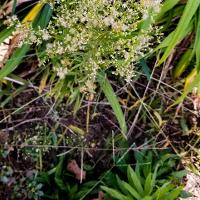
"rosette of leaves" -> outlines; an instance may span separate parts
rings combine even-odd
[[[184,175],[185,176],[187,172],[184,170],[176,170],[176,165],[179,158],[175,155],[165,151],[159,153],[148,150],[143,151],[135,152],[136,166],[132,168],[129,164],[126,171],[124,167],[119,167],[118,173],[110,173],[104,181],[105,186],[101,186],[102,190],[106,192],[105,200],[107,199],[130,200],[174,200],[181,196],[182,197],[188,197],[189,194],[183,191],[183,186],[179,184]],[[119,163],[123,166],[124,166],[124,163]]]

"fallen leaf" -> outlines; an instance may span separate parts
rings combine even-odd
[[[67,166],[67,170],[72,173],[74,174],[76,179],[82,181],[80,180],[84,180],[86,177],[86,172],[84,171],[80,168],[75,160],[71,160],[68,164]]]

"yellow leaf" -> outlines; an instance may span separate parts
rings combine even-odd
[[[154,111],[154,114],[158,120],[158,124],[160,128],[161,127],[163,122],[162,118],[158,112],[156,111]]]
[[[42,8],[44,4],[45,3],[40,3],[36,4],[26,16],[23,20],[22,22],[24,23],[28,22],[32,22],[36,17]]]
[[[47,80],[49,75],[49,70],[47,69],[43,75],[43,76],[40,82],[39,91],[39,93],[40,95],[43,91],[46,85]]]
[[[74,132],[82,136],[86,135],[85,134],[84,130],[81,129],[73,125],[69,125],[69,129],[70,129]]]
[[[185,81],[184,91],[188,90],[187,89],[193,81],[195,78],[197,74],[197,70],[195,67],[192,71],[187,77]]]
[[[189,64],[193,56],[193,51],[190,47],[183,55],[175,68],[173,75],[175,79],[176,78],[180,77],[185,70]]]

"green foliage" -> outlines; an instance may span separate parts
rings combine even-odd
[[[176,104],[184,100],[188,93],[195,87],[199,88],[199,74],[200,64],[199,66],[200,57],[199,53],[200,29],[200,0],[190,0],[182,2],[178,0],[166,0],[163,5],[159,14],[157,17],[157,22],[162,24],[163,28],[168,34],[163,41],[155,50],[162,49],[164,53],[159,61],[159,65],[163,63],[170,55],[176,52],[176,48],[180,43],[182,41],[187,39],[189,44],[186,47],[186,51],[182,50],[182,55],[179,57],[178,62],[175,63],[174,76],[176,78],[180,77],[186,70],[192,72],[186,78],[184,90],[183,95],[174,103]],[[173,24],[173,19],[176,19],[175,22],[179,19],[178,24]],[[171,30],[169,34],[167,30]]]
[[[117,98],[113,90],[111,85],[105,76],[105,74],[103,73],[98,73],[97,78],[98,81],[106,97],[111,105],[116,117],[117,118],[120,125],[121,130],[124,137],[126,138],[127,127],[126,125],[125,118],[122,111]]]
[[[43,185],[35,180],[35,176],[36,174],[34,170],[27,170],[27,174],[26,175],[21,177],[19,173],[18,175],[19,177],[15,176],[15,170],[13,166],[5,165],[4,166],[4,162],[2,162],[0,166],[0,188],[1,190],[3,186],[6,186],[12,184],[12,190],[10,195],[11,197],[11,199],[24,199],[22,198],[26,197],[26,199],[36,200],[40,200],[43,195],[42,189]],[[0,153],[0,157],[6,158],[7,154],[7,152],[2,149],[1,149]]]
[[[80,1],[73,0],[72,2],[62,1],[56,4],[51,1],[46,1],[52,5],[45,4],[41,11],[36,7],[26,16],[21,25],[18,25],[19,32],[21,27],[21,32],[25,32],[22,44],[29,44],[37,46],[36,50],[41,68],[47,67],[52,69],[50,74],[51,84],[55,84],[51,94],[61,98],[67,95],[71,103],[80,98],[80,94],[90,93],[94,93],[96,88],[96,80],[99,70],[111,70],[113,74],[122,76],[129,82],[134,75],[134,65],[143,55],[151,50],[150,47],[158,35],[157,28],[153,26],[153,20],[160,5],[160,2],[148,4],[136,1],[125,1],[127,2],[116,1],[111,4],[106,1],[98,1],[94,0],[89,2],[84,0]],[[25,51],[21,50],[16,50],[20,52],[20,56],[12,55],[18,58],[14,64],[14,58],[11,58],[2,73],[0,72],[0,78],[10,74],[23,59]],[[25,31],[24,22],[30,19],[33,20],[33,15],[36,16],[31,26]],[[121,131],[124,133],[127,131],[124,123]],[[52,11],[51,6],[53,6],[55,16],[52,19]],[[39,13],[35,15],[36,10]],[[77,105],[81,104],[77,101]],[[47,26],[47,29],[42,29]]]
[[[170,54],[175,47],[180,41],[180,39],[184,32],[188,27],[192,18],[195,14],[200,4],[200,0],[188,0],[188,1],[185,7],[184,11],[173,35],[173,37],[170,41],[167,48],[164,53],[163,57],[160,59],[159,64],[163,63]]]
[[[30,45],[28,44],[23,44],[22,47],[16,49],[10,58],[6,63],[4,67],[0,71],[0,79],[1,79],[8,75],[17,68],[20,63],[24,60],[26,54],[30,49]],[[44,7],[42,11],[40,13],[40,9],[38,10],[34,10],[34,8],[38,5],[36,5],[30,13],[25,17],[24,22],[25,23],[27,23],[25,19],[29,20],[30,17],[34,23],[32,25],[33,29],[37,29],[38,27],[45,28],[45,25],[46,27],[48,23],[52,12],[51,11],[51,7],[48,5],[44,5]],[[0,35],[0,40],[2,40],[4,39],[13,33],[13,27],[12,27],[2,31]],[[24,30],[20,30],[23,31],[19,34],[22,34]],[[46,16],[45,20],[44,17],[44,16]],[[31,17],[30,15],[31,13]]]
[[[91,91],[95,88],[88,87],[85,81],[95,82],[96,76],[98,71],[113,68],[112,73],[119,75],[129,80],[134,76],[133,70],[134,64],[144,53],[148,51],[152,40],[154,38],[153,34],[154,30],[152,26],[152,23],[155,12],[152,5],[147,5],[134,1],[126,1],[126,3],[119,1],[112,2],[112,4],[106,1],[84,1],[86,0],[78,1],[74,0],[71,2],[61,1],[60,4],[54,6],[55,15],[48,27],[45,34],[49,36],[49,38],[42,37],[37,37],[37,42],[42,39],[42,42],[47,43],[47,47],[44,55],[40,56],[40,61],[41,65],[46,65],[50,61],[53,65],[53,69],[62,80],[69,74],[73,74],[78,79],[77,84],[86,86],[86,91]],[[35,37],[33,41],[30,40],[33,37],[27,38],[30,43],[35,43]]]
[[[16,69],[16,68],[20,63],[21,61],[25,56],[30,47],[30,45],[26,44],[25,44],[20,48],[16,49],[16,50],[12,55],[10,59],[8,60],[3,68],[3,69],[0,70],[0,79],[4,78],[6,76]]]
[[[60,200],[64,199],[73,200],[78,200],[87,193],[87,191],[97,182],[93,181],[89,181],[85,183],[81,184],[74,178],[72,174],[68,173],[66,170],[66,160],[64,156],[61,156],[59,160],[58,164],[50,170],[46,172],[42,171],[43,172],[39,173],[36,179],[37,183],[41,183],[43,186],[43,191],[45,200],[46,199]]]
[[[173,154],[169,153],[165,151],[161,152],[156,152],[150,150],[146,150],[135,152],[136,165],[134,169],[128,164],[126,175],[123,180],[117,175],[113,174],[106,178],[104,182],[106,186],[101,187],[107,194],[106,199],[132,200],[134,199],[138,200],[143,199],[160,200],[164,199],[169,200],[167,199],[174,200],[182,194],[183,188],[180,184],[180,180],[186,175],[186,171],[176,171],[175,167],[178,160],[178,157]]]
[[[57,99],[61,99],[66,96],[68,97],[68,102],[72,103],[76,102],[74,110],[77,111],[82,102],[82,95],[88,95],[96,93],[97,84],[100,86],[112,107],[120,126],[122,134],[126,137],[127,128],[123,114],[118,101],[111,86],[104,76],[100,76],[101,72],[107,70],[114,75],[119,75],[129,81],[135,76],[134,69],[136,62],[147,53],[151,51],[152,44],[159,35],[159,28],[153,25],[154,18],[158,11],[160,2],[148,4],[142,1],[141,2],[129,0],[124,2],[118,0],[112,4],[106,1],[99,1],[95,0],[91,1],[78,1],[74,0],[70,2],[64,0],[57,3],[50,1],[42,1],[36,4],[21,22],[10,19],[16,28],[16,32],[23,33],[22,41],[5,65],[0,71],[0,79],[11,74],[25,58],[28,51],[33,47],[38,57],[39,65],[41,71],[48,72],[41,81],[41,85],[40,90],[44,89],[46,84],[53,85],[50,95],[54,95]],[[1,38],[4,39],[7,33]],[[52,16],[54,10],[54,18]],[[13,9],[16,9],[14,4]]]

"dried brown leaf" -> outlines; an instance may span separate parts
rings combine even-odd
[[[84,171],[80,168],[75,160],[71,160],[68,164],[67,166],[67,170],[72,173],[74,174],[76,179],[82,181],[80,180],[84,180],[86,177],[86,172]]]

